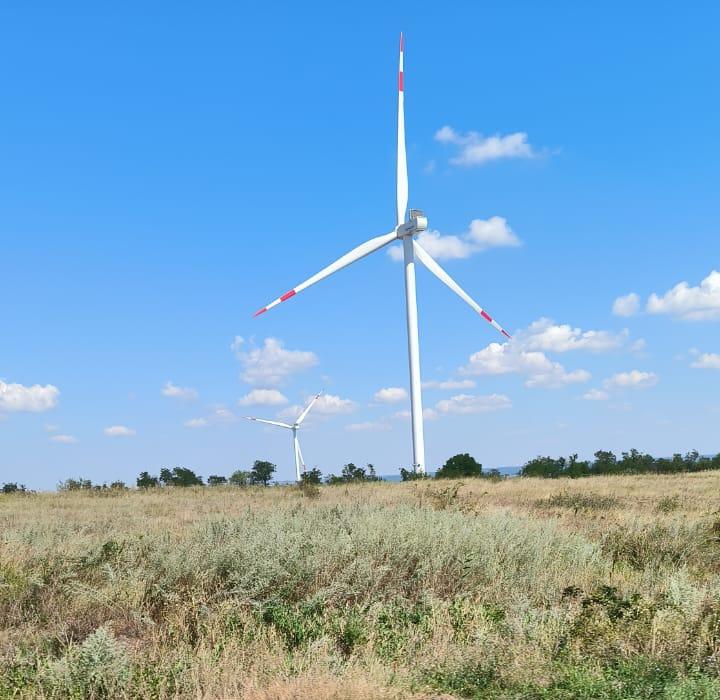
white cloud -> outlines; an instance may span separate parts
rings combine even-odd
[[[378,422],[366,421],[368,422],[353,423],[345,426],[345,430],[352,432],[371,431],[385,431],[390,430],[391,426],[383,422]]]
[[[199,428],[207,426],[210,422],[205,418],[196,418],[188,420],[184,423],[185,427],[192,428]]]
[[[705,369],[716,369],[720,370],[720,354],[710,353],[702,353],[694,362],[690,363],[692,368]]]
[[[438,414],[436,410],[432,408],[423,408],[423,420],[434,420],[438,418]],[[394,415],[395,418],[404,419],[411,419],[411,414],[410,410],[405,409],[397,412]]]
[[[377,391],[374,395],[374,400],[383,403],[394,403],[406,400],[408,396],[407,392],[404,388],[398,387],[390,387],[386,388],[383,388]]]
[[[321,394],[308,415],[308,422],[315,416],[327,416],[347,414],[351,413],[357,409],[357,405],[355,401],[330,394]],[[278,415],[281,419],[294,421],[313,397],[309,395],[303,405],[294,405],[282,410]]]
[[[597,389],[591,389],[581,397],[586,400],[597,401],[604,401],[609,399],[609,394],[605,391]]]
[[[46,432],[56,432],[60,429],[58,425],[54,424],[45,424],[44,428]]]
[[[684,320],[696,321],[709,320],[720,320],[720,272],[714,270],[696,287],[690,287],[688,283],[684,281],[678,284],[661,296],[655,293],[651,294],[646,307],[647,311],[652,314],[666,314]]]
[[[427,381],[422,384],[423,388],[428,389],[453,390],[474,388],[476,386],[476,382],[470,379],[456,380],[450,380],[441,381],[437,380]]]
[[[281,392],[276,389],[254,389],[238,400],[238,406],[263,405],[274,406],[287,404],[288,400]]]
[[[17,412],[42,412],[52,409],[57,405],[60,392],[58,388],[53,385],[38,385],[26,386],[16,383],[8,384],[0,379],[0,411]]]
[[[271,337],[265,339],[262,347],[255,347],[244,351],[244,340],[238,335],[230,346],[243,366],[241,378],[250,384],[278,385],[291,375],[319,364],[315,353],[308,351],[287,350],[283,346],[282,341]]]
[[[629,334],[627,330],[617,333],[600,330],[593,330],[583,331],[579,328],[574,328],[567,324],[557,325],[550,319],[542,318],[535,321],[525,330],[518,332],[514,339],[515,343],[528,350],[536,350],[561,353],[578,350],[582,350],[594,352],[603,352],[618,348],[625,344]]]
[[[103,432],[106,436],[115,437],[128,437],[133,436],[137,433],[135,430],[125,426],[119,425],[106,427]]]
[[[439,401],[436,405],[436,410],[441,413],[448,414],[471,414],[487,412],[509,408],[513,405],[511,401],[506,395],[496,394],[481,396],[464,394],[460,394],[447,399]]]
[[[470,222],[468,231],[460,235],[443,235],[439,232],[434,230],[423,231],[418,235],[417,240],[427,251],[431,256],[439,260],[462,259],[494,247],[516,247],[521,245],[521,241],[511,229],[504,217],[494,216],[486,220],[475,219]],[[403,259],[402,246],[393,246],[388,249],[388,253],[393,260],[399,261]]]
[[[74,436],[62,434],[58,434],[50,437],[50,440],[57,443],[66,444],[74,444],[78,442]]]
[[[617,373],[612,377],[605,380],[603,384],[607,388],[645,388],[653,386],[658,383],[658,378],[656,374],[652,372],[645,372],[634,369],[628,372]]]
[[[481,350],[471,355],[469,359],[469,363],[459,370],[461,374],[478,375],[497,375],[514,373],[528,375],[525,385],[531,388],[543,387],[548,388],[557,388],[569,384],[587,382],[591,376],[586,370],[578,370],[568,371],[559,363],[551,361],[543,352],[522,350],[517,344],[509,342],[504,344],[498,343],[492,343]]]
[[[180,399],[183,400],[193,400],[198,398],[198,393],[194,388],[176,386],[171,381],[167,381],[161,391],[162,395],[167,397]]]
[[[615,316],[628,317],[635,315],[638,312],[640,304],[640,298],[638,294],[634,293],[630,293],[624,296],[617,297],[613,303],[612,312]]]
[[[539,155],[528,142],[528,135],[524,132],[516,132],[505,136],[497,134],[486,138],[477,132],[472,131],[462,135],[449,126],[444,126],[435,133],[435,139],[441,143],[459,146],[458,155],[450,160],[453,165],[470,166],[480,165],[489,161],[507,158],[534,158]]]

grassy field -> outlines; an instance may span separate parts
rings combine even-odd
[[[0,495],[0,697],[331,699],[420,698],[717,699],[720,693],[720,474],[709,472],[690,475],[599,477],[577,480],[477,480],[322,487],[312,495],[294,487],[155,489],[145,492]]]

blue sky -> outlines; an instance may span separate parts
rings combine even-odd
[[[393,228],[397,40],[400,29],[406,36],[405,73],[410,205],[425,209],[435,238],[427,244],[452,276],[516,336],[508,345],[424,269],[418,272],[421,358],[425,389],[427,462],[431,469],[456,452],[471,452],[488,467],[521,463],[535,455],[637,448],[654,452],[719,451],[720,317],[719,169],[716,31],[720,10],[714,3],[602,3],[459,3],[449,6],[412,3],[315,4],[159,3],[116,6],[10,2],[0,7],[0,59],[4,67],[0,121],[0,300],[0,478],[46,489],[67,476],[132,481],[139,471],[186,465],[203,474],[226,474],[261,457],[278,463],[280,479],[292,476],[292,451],[286,433],[241,420],[246,413],[272,418],[288,414],[322,387],[328,394],[300,437],[306,461],[328,474],[350,460],[391,474],[411,462],[406,347],[402,267],[382,250],[255,320],[252,312],[361,242]]]

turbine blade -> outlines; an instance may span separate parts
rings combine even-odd
[[[448,274],[427,252],[418,242],[414,240],[413,244],[416,256],[422,262],[425,267],[437,277],[469,305],[481,316],[508,339],[512,337],[451,278]]]
[[[293,297],[298,293],[338,271],[388,244],[397,238],[397,233],[394,231],[383,235],[373,238],[358,246],[316,274],[257,311],[254,315],[257,316],[267,311],[277,305]]]
[[[282,422],[263,419],[257,418],[255,417],[245,416],[246,419],[257,422],[273,425],[285,428],[292,429],[292,426],[288,424]]]
[[[299,440],[296,436],[296,442],[297,450],[299,458],[300,466],[303,473],[306,472],[306,467],[300,446]]]
[[[398,85],[398,106],[397,129],[397,169],[396,176],[397,226],[404,224],[408,200],[408,180],[405,137],[404,102],[404,40],[401,32],[400,41]]]
[[[296,425],[300,425],[303,421],[314,404],[318,400],[322,393],[322,391],[313,397],[306,407],[301,413],[298,417],[296,421]]]

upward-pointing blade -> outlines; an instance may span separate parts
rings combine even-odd
[[[397,162],[396,185],[397,213],[397,226],[405,223],[405,218],[408,200],[408,181],[405,138],[404,105],[404,40],[401,32],[400,39],[399,68],[398,79],[398,109],[397,132]]]
[[[373,238],[357,247],[296,287],[287,292],[264,307],[258,310],[254,315],[258,316],[282,302],[286,301],[305,289],[358,260],[383,247],[397,238],[397,233],[395,231]]]
[[[496,329],[509,339],[511,336],[481,307],[452,279],[417,241],[413,241],[414,250],[417,257],[427,269],[437,276],[440,280],[459,296]]]
[[[303,421],[314,404],[319,398],[322,392],[320,392],[313,397],[306,407],[301,413],[298,417],[296,421],[296,425],[300,425]]]

